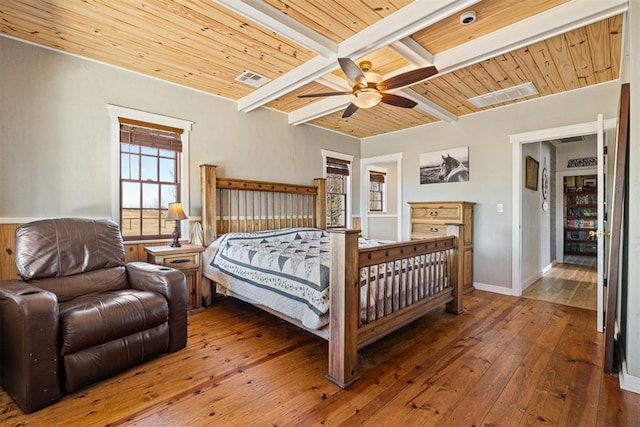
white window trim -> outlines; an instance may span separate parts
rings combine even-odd
[[[180,188],[181,200],[185,213],[189,217],[190,208],[189,197],[189,151],[190,131],[194,122],[114,105],[106,104],[110,118],[111,164],[111,215],[113,220],[119,223],[120,217],[120,126],[118,118],[120,117],[182,129],[181,141],[182,141]],[[189,229],[189,221],[181,221],[181,234],[182,238],[188,237]]]
[[[327,158],[330,157],[346,161],[348,161],[349,175],[347,178],[347,195],[345,215],[346,215],[346,228],[352,228],[352,196],[353,192],[352,190],[353,162],[354,156],[342,153],[334,152],[329,150],[321,149],[321,153],[323,158],[323,178],[327,178],[326,168],[327,170]]]
[[[366,195],[367,201],[367,211],[370,216],[380,216],[388,213],[387,204],[387,180],[388,168],[385,168],[377,166],[366,166],[367,187],[367,191]],[[376,172],[381,173],[385,175],[385,181],[382,185],[382,211],[372,211],[368,208],[370,208],[370,177],[369,179],[370,172]]]

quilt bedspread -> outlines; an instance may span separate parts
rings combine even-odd
[[[329,234],[322,230],[310,228],[294,228],[251,233],[229,233],[222,237],[210,265],[231,276],[248,282],[257,287],[262,288],[305,304],[311,310],[319,316],[329,312],[329,260]]]
[[[207,265],[213,269],[205,267],[205,274],[215,281],[223,281],[227,292],[251,302],[257,300],[261,304],[300,320],[310,329],[317,329],[327,323],[327,314],[329,310],[329,233],[323,230],[314,228],[288,228],[284,229],[247,233],[229,233],[221,237],[212,244],[216,249]],[[359,247],[369,247],[391,242],[372,239],[359,238]],[[260,289],[252,291],[237,282],[232,283],[226,278],[220,277],[220,273],[228,277]]]

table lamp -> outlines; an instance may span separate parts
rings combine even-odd
[[[180,221],[188,218],[187,217],[184,212],[182,206],[180,202],[175,202],[173,203],[168,203],[168,213],[166,219],[168,221],[175,221],[175,227],[172,233],[173,241],[170,247],[182,247],[179,241],[180,233]]]

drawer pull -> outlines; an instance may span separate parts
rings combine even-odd
[[[190,259],[175,259],[177,260],[173,260],[169,263],[174,264],[181,264],[190,262]]]
[[[430,216],[434,216],[432,217],[438,216],[438,212],[436,211],[431,211],[430,214]]]
[[[431,227],[430,230],[431,232],[435,233],[439,231],[440,230],[436,227]]]

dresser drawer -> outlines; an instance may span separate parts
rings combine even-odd
[[[439,206],[411,207],[411,216],[412,220],[442,221],[442,222],[451,221],[462,221],[462,215],[461,206],[449,205],[441,205]]]
[[[412,224],[411,237],[413,239],[422,239],[434,237],[441,237],[447,235],[447,225],[439,224],[415,223]]]
[[[199,268],[199,254],[180,254],[173,256],[167,256],[163,257],[162,263],[163,265],[178,269],[184,269]]]

